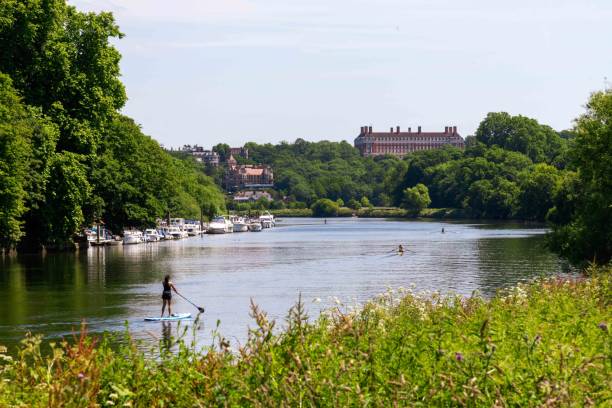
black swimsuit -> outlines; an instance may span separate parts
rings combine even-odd
[[[171,288],[170,284],[163,281],[163,288],[162,299],[167,300],[171,300],[172,295],[171,292]]]

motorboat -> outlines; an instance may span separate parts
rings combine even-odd
[[[196,236],[201,234],[201,229],[199,223],[198,224],[194,223],[195,224],[185,224],[184,227],[184,231],[186,231],[189,237],[190,236]]]
[[[260,221],[263,228],[271,228],[275,226],[274,216],[269,212],[267,210],[267,212],[259,217],[259,221]]]
[[[161,240],[162,238],[161,234],[155,229],[146,229],[144,233],[144,241],[147,242],[157,242]]]
[[[251,221],[248,225],[249,232],[250,231],[255,232],[259,232],[263,229],[262,225],[259,221],[255,220],[256,221]]]
[[[182,229],[177,226],[171,226],[168,228],[167,235],[168,235],[172,237],[172,239],[180,239],[185,238],[188,236],[187,232],[182,230]]]
[[[233,223],[228,219],[222,216],[218,216],[213,218],[208,227],[208,234],[220,234],[229,233],[233,232]]]
[[[233,216],[229,218],[231,219],[230,220],[233,224],[233,232],[246,232],[249,230],[248,225],[244,218],[242,217],[237,216]]]
[[[142,232],[138,230],[125,230],[123,236],[123,245],[138,244],[144,242],[144,237]]]

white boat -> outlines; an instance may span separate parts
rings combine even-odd
[[[185,224],[184,229],[184,231],[186,231],[189,237],[190,236],[196,236],[200,234],[201,234],[201,229],[199,224]]]
[[[188,236],[186,231],[181,230],[178,226],[172,226],[167,229],[166,237],[167,236],[171,236],[173,240],[174,239],[180,239],[185,238]]]
[[[144,238],[142,232],[137,230],[128,230],[124,231],[123,240],[123,245],[138,244],[144,242]]]
[[[213,218],[208,227],[208,234],[218,234],[229,233],[233,232],[233,222],[222,216],[218,216]]]
[[[181,218],[170,218],[170,229],[169,233],[172,235],[174,239],[180,239],[188,237],[188,233],[186,229],[185,219]]]
[[[261,222],[263,228],[271,228],[275,226],[274,216],[268,212],[267,212],[259,217],[259,221]]]
[[[161,240],[162,238],[161,234],[155,229],[146,229],[144,233],[144,238],[145,242],[157,242]]]
[[[254,232],[258,232],[262,231],[263,228],[260,222],[258,221],[251,221],[248,225],[249,232],[250,231]]]
[[[230,217],[230,220],[233,224],[233,232],[246,232],[249,230],[248,225],[244,218],[237,216],[234,216]]]

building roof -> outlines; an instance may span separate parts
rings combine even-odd
[[[260,176],[264,173],[264,168],[255,168],[243,166],[241,166],[239,170],[240,172],[241,173],[252,176]]]

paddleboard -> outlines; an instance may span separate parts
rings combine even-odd
[[[158,317],[145,317],[144,321],[172,321],[186,319],[191,318],[191,313],[179,313],[175,314],[170,315],[172,316]]]

